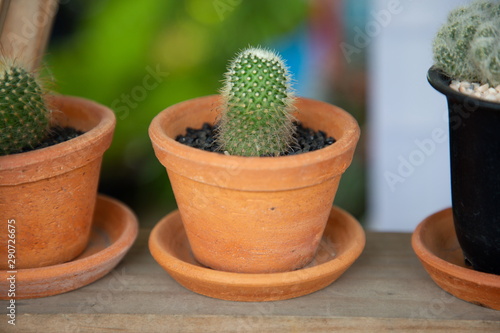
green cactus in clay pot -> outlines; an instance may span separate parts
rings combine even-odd
[[[6,155],[21,152],[23,148],[36,146],[45,138],[49,131],[50,116],[51,112],[45,103],[44,98],[44,92],[36,76],[36,74],[28,71],[20,65],[10,64],[5,60],[0,62],[0,155]]]
[[[500,86],[500,0],[481,0],[474,2],[468,6],[455,9],[450,13],[447,21],[438,32],[433,44],[434,60],[436,68],[441,70],[450,78],[463,81],[476,82],[493,86]]]
[[[293,109],[293,95],[288,70],[283,60],[274,52],[260,48],[248,48],[237,55],[235,59],[230,62],[225,78],[225,83],[221,93],[224,103],[217,135],[217,140],[222,149],[231,155],[248,156],[277,156],[286,151],[294,141],[293,137],[295,130],[291,113]]]

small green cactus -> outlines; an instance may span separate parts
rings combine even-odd
[[[450,13],[447,21],[438,32],[434,40],[433,46],[435,67],[441,70],[450,77],[458,80],[485,83],[495,86],[500,84],[500,0],[478,0],[468,6],[455,9]]]
[[[248,156],[277,156],[286,151],[293,142],[293,136],[295,129],[291,113],[293,109],[293,95],[287,67],[279,55],[271,51],[260,48],[248,48],[237,55],[235,59],[230,62],[228,70],[225,76],[225,83],[221,93],[224,103],[217,135],[217,141],[224,151],[231,155]]]
[[[44,101],[44,93],[34,73],[28,71],[21,66],[7,63],[7,61],[0,61],[0,155],[6,155],[22,151],[23,148],[36,146],[43,140],[48,133],[49,129],[50,111]]]

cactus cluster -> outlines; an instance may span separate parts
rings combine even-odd
[[[40,84],[39,84],[35,73],[28,71],[19,65],[9,64],[5,61],[1,61],[0,67],[0,155],[6,155],[19,152],[24,148],[37,146],[45,137],[49,130],[50,111],[44,101],[44,93]]]
[[[293,142],[293,136],[295,129],[291,113],[293,109],[293,93],[291,87],[291,81],[286,65],[279,55],[274,52],[260,48],[249,48],[239,53],[230,63],[225,78],[224,86],[221,92],[224,102],[216,138],[223,150],[231,155],[248,156],[277,156],[286,151]]]
[[[441,70],[450,77],[458,80],[476,82],[493,86],[500,85],[500,0],[478,0],[467,6],[457,8],[450,13],[447,21],[438,32],[434,40],[433,47],[435,67]]]

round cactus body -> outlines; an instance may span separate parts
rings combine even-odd
[[[435,66],[454,79],[487,83],[493,86],[500,85],[500,0],[479,0],[466,7],[460,7],[451,12],[445,25],[441,27],[434,41],[433,47]]]
[[[0,155],[5,155],[20,152],[23,148],[37,146],[44,138],[49,130],[50,111],[45,104],[42,89],[38,83],[33,73],[27,71],[20,66],[0,64],[0,71]]]
[[[293,141],[294,126],[291,114],[293,101],[290,80],[287,68],[281,58],[273,52],[259,48],[250,48],[241,52],[230,64],[225,80],[225,84],[221,92],[224,102],[218,132],[217,139],[223,150],[231,155],[248,156],[276,156],[286,151]]]

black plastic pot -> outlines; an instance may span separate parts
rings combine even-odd
[[[475,270],[495,274],[500,274],[500,104],[482,100],[459,93],[449,87],[450,79],[440,72],[432,68],[428,71],[428,81],[437,90],[445,95],[448,101],[449,117],[450,151],[452,195],[452,206],[457,237],[465,257]]]

